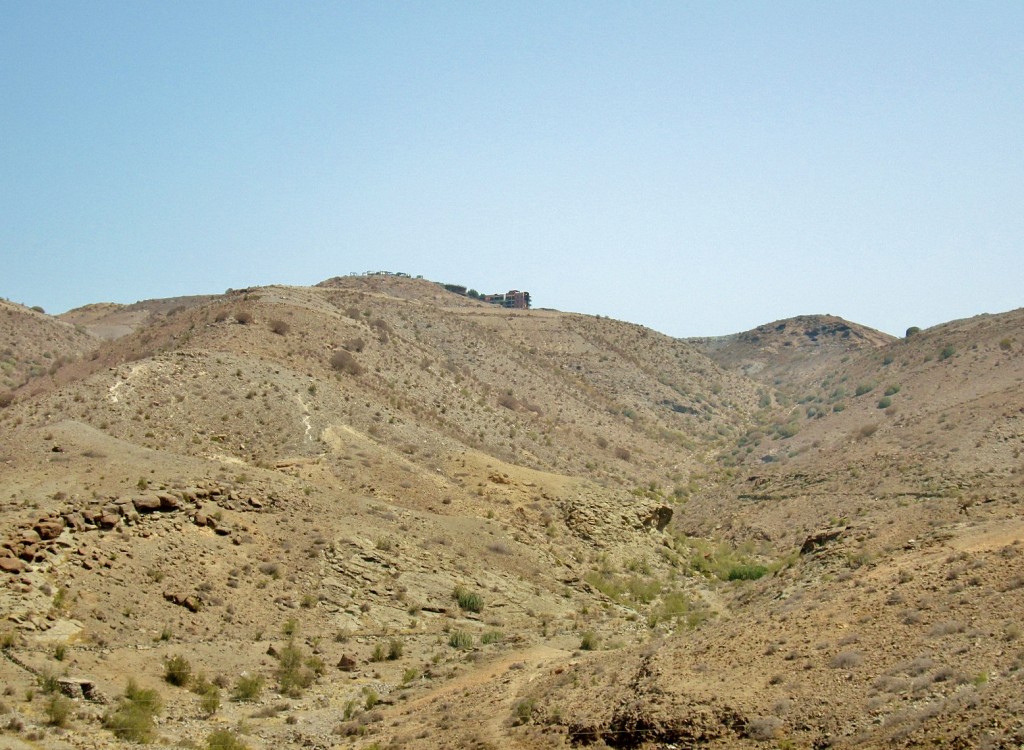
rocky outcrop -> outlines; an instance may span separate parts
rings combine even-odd
[[[187,609],[191,612],[198,612],[202,606],[201,600],[196,596],[174,591],[169,591],[162,594],[165,600]]]
[[[840,538],[846,530],[845,526],[831,529],[821,530],[807,537],[803,543],[800,550],[800,555],[806,555],[815,552],[830,543]]]
[[[561,509],[565,523],[569,530],[581,539],[597,541],[608,535],[620,535],[624,532],[659,532],[664,530],[672,519],[673,511],[669,506],[630,496],[618,502],[613,502],[596,498],[576,498],[561,500]]]

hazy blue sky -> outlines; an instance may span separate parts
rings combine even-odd
[[[1024,2],[473,2],[145,2],[0,0],[0,296],[56,312],[84,304],[212,292],[268,283],[308,284],[353,271],[389,269],[491,291],[528,289],[537,305],[631,320],[677,336],[723,334],[801,313],[833,313],[892,333],[1024,304]]]

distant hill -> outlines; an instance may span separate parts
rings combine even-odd
[[[82,328],[96,338],[108,340],[118,338],[132,332],[156,317],[166,316],[190,307],[206,303],[217,297],[209,295],[193,296],[148,300],[126,305],[111,303],[97,303],[70,310],[58,316],[60,319]]]
[[[786,382],[813,377],[852,353],[881,347],[895,340],[894,336],[830,315],[803,315],[759,326],[749,331],[725,336],[685,339],[726,369],[737,370],[761,382],[772,384],[777,380]]]
[[[56,371],[63,365],[95,347],[96,341],[83,330],[39,311],[16,303],[0,300],[0,392],[17,388],[31,380]]]

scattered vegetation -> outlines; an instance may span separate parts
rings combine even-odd
[[[133,678],[130,678],[125,691],[114,709],[104,717],[104,726],[120,739],[143,744],[151,742],[155,738],[156,728],[155,720],[162,710],[163,706],[162,701],[156,690],[140,688]]]
[[[46,705],[46,711],[47,719],[50,725],[58,727],[66,727],[72,714],[74,706],[73,702],[65,696],[58,693],[50,697]]]

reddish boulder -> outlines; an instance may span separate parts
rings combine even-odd
[[[42,540],[51,540],[57,538],[64,531],[64,521],[61,517],[54,518],[42,519],[35,524],[34,529]]]
[[[181,506],[181,502],[179,498],[171,493],[162,492],[157,494],[160,504],[160,509],[163,511],[177,511]]]
[[[0,557],[0,571],[7,573],[19,574],[25,571],[26,566],[23,561],[13,557]]]

